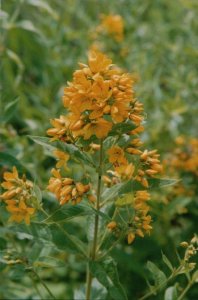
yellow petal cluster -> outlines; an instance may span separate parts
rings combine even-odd
[[[32,200],[31,202],[32,195],[32,191],[33,185],[31,181],[27,180],[25,176],[24,175],[21,179],[19,176],[16,167],[13,167],[13,168],[12,172],[5,172],[3,176],[4,180],[5,180],[1,185],[3,188],[7,190],[0,197],[6,204],[7,205],[6,207],[7,211],[11,214],[9,221],[14,221],[18,223],[22,222],[24,220],[27,225],[31,224],[30,223],[30,217],[35,213],[35,209],[32,205]]]
[[[82,201],[82,197],[90,190],[90,186],[89,184],[85,185],[80,182],[76,182],[71,178],[66,177],[66,178],[61,176],[60,172],[61,171],[56,169],[52,169],[51,173],[52,173],[53,177],[50,178],[48,187],[47,188],[49,191],[55,194],[60,203],[60,205],[64,205],[64,204],[69,202],[71,200],[72,204],[76,204]],[[89,200],[92,201],[93,199],[92,195],[87,195]]]
[[[96,28],[97,32],[104,32],[112,36],[117,42],[121,42],[123,40],[124,28],[124,23],[123,18],[119,15],[101,15],[101,24]]]
[[[131,221],[128,233],[128,243],[131,244],[134,240],[136,235],[137,236],[144,237],[144,233],[149,233],[152,228],[151,224],[150,226],[151,221],[151,217],[152,216],[148,215],[149,207],[147,203],[145,202],[150,199],[150,195],[147,191],[143,190],[141,191],[137,191],[135,194],[133,207],[135,211],[135,213],[132,221]]]
[[[169,164],[175,169],[182,172],[182,171],[191,173],[195,175],[196,176],[198,176],[198,139],[194,138],[186,138],[178,137],[176,140],[177,146],[173,154],[169,159]]]
[[[64,152],[59,150],[55,150],[53,153],[57,159],[58,161],[56,165],[56,168],[66,167],[67,161],[68,161],[70,157],[69,154],[68,154]]]
[[[108,150],[109,160],[113,165],[116,173],[122,178],[125,179],[131,179],[134,172],[135,167],[134,166],[132,163],[129,163],[124,154],[124,150],[118,146],[113,146]]]
[[[137,175],[135,178],[137,181],[141,182],[142,185],[147,188],[149,186],[147,178],[149,177],[153,177],[162,171],[162,167],[160,163],[159,156],[160,156],[157,152],[157,150],[153,150],[149,151],[148,150],[144,150],[140,155],[140,166],[138,170]]]
[[[113,125],[130,119],[134,121],[135,124],[139,124],[136,120],[141,111],[138,103],[134,98],[134,93],[132,88],[134,83],[131,75],[123,72],[119,69],[112,65],[112,61],[107,56],[100,52],[95,50],[91,50],[88,57],[88,65],[80,63],[80,69],[74,72],[72,82],[68,82],[68,86],[64,90],[63,103],[67,113],[59,118],[51,120],[52,128],[48,129],[47,134],[52,137],[52,140],[59,140],[67,142],[71,142],[81,137],[86,140],[90,139],[92,136],[96,136],[98,139],[105,138],[111,130]]]

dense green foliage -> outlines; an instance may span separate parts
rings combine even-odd
[[[58,202],[45,190],[50,176],[50,169],[55,165],[55,160],[50,151],[50,146],[41,147],[31,136],[46,136],[46,131],[50,126],[49,120],[61,114],[63,88],[70,79],[78,61],[86,61],[87,53],[94,40],[93,34],[100,21],[99,14],[118,14],[122,16],[125,25],[123,42],[118,43],[109,36],[101,35],[96,38],[102,43],[105,51],[119,66],[134,74],[139,79],[136,85],[136,95],[144,104],[147,117],[143,137],[147,147],[158,148],[163,159],[175,150],[174,140],[180,135],[197,138],[197,124],[198,105],[196,101],[198,80],[197,40],[198,22],[196,16],[198,9],[197,0],[177,0],[173,1],[161,0],[121,0],[117,1],[93,0],[19,0],[3,0],[1,15],[2,23],[1,70],[1,93],[0,162],[0,175],[15,166],[39,187],[35,193],[40,200],[42,189],[43,205],[49,214],[53,213],[47,224],[37,224],[33,222],[29,227],[24,225],[7,224],[8,214],[0,201],[0,269],[2,273],[0,285],[0,299],[49,299],[48,293],[41,283],[41,279],[58,299],[83,299],[86,266],[81,257],[85,252],[84,247],[86,222],[81,219],[82,215],[91,215],[90,210],[85,210],[84,206],[70,207],[71,213],[65,207],[59,208]],[[176,269],[180,264],[178,256],[183,258],[185,250],[178,246],[183,241],[189,241],[197,231],[198,204],[196,176],[188,172],[170,172],[163,176],[181,179],[187,190],[194,190],[191,195],[172,196],[172,187],[157,187],[152,193],[152,202],[153,231],[143,239],[137,239],[131,246],[124,241],[112,251],[113,262],[109,259],[98,266],[96,261],[91,267],[97,280],[109,289],[110,298],[120,300],[123,295],[119,295],[120,283],[114,270],[116,260],[120,281],[126,290],[129,299],[138,299],[148,292],[147,280],[154,286],[158,287],[156,295],[151,295],[151,299],[177,300],[175,288],[180,294],[187,285],[189,275],[187,270],[175,278],[171,278],[167,285],[162,284],[171,273],[171,263]],[[7,265],[3,258],[10,248],[10,260],[20,259],[26,262],[26,268],[22,264]],[[197,282],[189,290],[184,299],[194,300],[198,298]],[[59,237],[55,229],[57,220],[64,221],[64,228],[68,235],[60,231]],[[98,290],[98,283],[94,282],[95,286],[93,299],[101,300],[102,292]],[[71,216],[79,216],[79,223],[73,223]],[[82,241],[73,239],[77,232]],[[81,253],[76,255],[76,242]],[[78,174],[78,166],[74,165],[76,172]],[[41,290],[42,298],[38,293],[37,289]],[[112,271],[115,275],[112,280]]]

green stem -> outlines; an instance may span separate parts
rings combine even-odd
[[[182,300],[185,295],[188,291],[192,285],[193,283],[191,280],[186,287],[180,295],[177,300]]]
[[[57,299],[55,297],[49,289],[45,283],[38,274],[35,270],[32,270],[33,274],[35,274],[37,278],[38,278],[40,282],[46,290],[50,296],[50,299]]]
[[[152,289],[153,290],[142,297],[138,299],[140,300],[143,300],[148,298],[153,295],[155,295],[158,290],[159,290],[165,285],[172,279],[174,278],[173,273],[167,280],[163,282],[158,286],[157,287]]]
[[[40,292],[38,288],[36,283],[31,274],[30,273],[30,277],[32,281],[34,287],[37,293],[40,297],[42,300],[43,298],[43,297]]]
[[[100,144],[100,154],[99,158],[98,175],[97,193],[96,210],[97,211],[101,210],[100,209],[100,205],[101,189],[101,181],[102,173],[103,155],[103,142],[101,139]],[[94,234],[93,244],[92,249],[90,253],[90,258],[93,262],[96,258],[96,253],[98,236],[99,218],[99,214],[95,214]],[[87,267],[87,271],[86,290],[86,300],[90,300],[91,289],[92,281],[92,275],[90,271],[89,264],[89,262],[88,261]]]

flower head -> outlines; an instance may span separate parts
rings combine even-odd
[[[33,203],[33,195],[34,197],[33,189],[33,185],[31,181],[27,180],[25,176],[21,178],[19,176],[16,167],[13,167],[13,168],[12,172],[5,172],[3,177],[5,181],[0,185],[6,190],[0,197],[7,204],[6,209],[10,212],[11,216],[9,220],[14,221],[19,223],[24,220],[27,225],[31,224],[30,223],[30,217],[34,214],[36,210]]]

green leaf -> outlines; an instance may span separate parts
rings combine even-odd
[[[174,269],[171,263],[167,257],[163,254],[163,251],[162,253],[162,257],[163,261],[172,272]]]
[[[59,149],[68,153],[71,157],[71,158],[75,159],[84,163],[87,162],[88,164],[93,166],[94,164],[90,155],[79,150],[75,145],[69,144],[64,143],[59,141],[57,142],[53,142],[53,146],[52,143],[50,140],[50,138],[37,136],[27,136],[31,139],[36,143],[44,147],[51,156],[51,153],[58,148]]]
[[[21,173],[25,173],[29,178],[33,178],[32,177],[28,170],[22,165],[20,161],[13,156],[8,153],[2,152],[0,152],[0,166],[8,168],[10,168],[10,169],[14,166],[16,167],[20,174]]]
[[[50,221],[57,222],[68,221],[75,217],[78,217],[87,215],[91,215],[93,214],[93,210],[88,206],[83,205],[79,204],[74,206],[74,205],[67,204],[67,205],[62,206],[59,208],[51,215],[44,221],[47,222],[52,222]]]
[[[85,244],[75,236],[70,234],[62,227],[58,224],[55,223],[49,226],[52,236],[53,241],[57,247],[63,250],[67,249],[69,251],[73,253],[80,253],[84,256],[87,257],[87,248]]]
[[[35,185],[34,183],[33,190],[37,199],[40,204],[42,200],[42,193],[39,187],[37,186],[39,185]]]
[[[4,238],[0,237],[0,251],[1,251],[7,248],[7,242]]]
[[[27,136],[36,143],[40,145],[51,155],[51,153],[57,149],[57,148],[50,143],[50,139],[46,137],[34,136]]]
[[[166,286],[167,280],[166,276],[155,264],[150,261],[147,262],[147,267],[148,269],[151,273],[155,283],[155,287],[157,287],[161,290],[162,289]]]
[[[121,135],[130,131],[136,128],[137,127],[132,121],[128,120],[127,121],[123,123],[123,122],[115,124],[109,134],[109,136],[120,135]]]
[[[188,206],[188,203],[189,205],[192,201],[192,198],[190,197],[179,197],[173,200],[168,204],[166,208],[169,216],[171,216],[175,214],[176,213],[180,213],[183,209],[184,208]]]
[[[90,263],[90,270],[93,276],[97,278],[97,279],[107,290],[110,297],[109,298],[116,300],[126,300],[127,298],[126,294],[119,280],[118,275],[116,263],[114,262],[112,258],[107,258],[103,261],[98,262],[92,261]]]
[[[23,63],[18,55],[13,51],[9,49],[7,49],[6,52],[9,58],[17,65],[18,69],[18,73],[15,79],[15,85],[17,86],[20,82],[22,79],[22,75],[25,68]]]
[[[170,286],[172,287],[168,287],[165,292],[164,299],[165,300],[177,300],[178,298],[176,286]]]
[[[94,239],[94,234],[95,220],[95,216],[93,215],[89,216],[88,216],[86,221],[87,221],[86,231],[87,235],[87,238],[89,242],[92,242]]]
[[[126,194],[116,199],[118,200],[115,201],[115,205],[118,206],[124,206],[132,204],[134,202],[134,198],[132,194],[130,193],[128,194]]]
[[[28,0],[28,3],[32,5],[33,6],[40,8],[44,10],[48,13],[56,20],[58,20],[59,16],[58,18],[58,15],[55,10],[53,10],[51,6],[47,3],[45,1],[39,0]]]
[[[3,112],[3,116],[0,117],[0,121],[7,123],[13,116],[15,114],[19,99],[20,98],[16,98],[16,99],[10,102],[6,105],[4,110]]]
[[[198,270],[196,270],[192,275],[192,279],[194,282],[198,282]]]
[[[41,37],[42,35],[41,33],[30,20],[23,20],[17,23],[13,24],[11,28],[14,27],[23,29],[29,31],[39,34]]]
[[[44,246],[44,243],[41,243],[35,242],[33,246],[31,248],[28,254],[29,259],[32,263],[33,262],[39,259],[39,257]]]
[[[104,192],[102,193],[102,197],[103,201],[108,201],[114,198],[114,199],[124,194],[128,194],[128,193],[146,189],[138,182],[133,180],[128,180],[128,181],[121,183],[117,184],[110,188],[106,188]],[[148,179],[149,186],[149,190],[161,188],[162,187],[166,187],[166,186],[175,184],[179,180],[171,179],[165,179],[151,178],[153,179]]]
[[[36,260],[33,264],[34,267],[41,267],[52,268],[63,267],[64,269],[65,265],[64,267],[64,262],[61,260],[51,256],[40,256],[38,260]]]
[[[169,186],[174,185],[180,181],[181,180],[176,179],[162,178],[150,178],[152,179],[148,179],[149,185],[149,189],[156,189]]]

